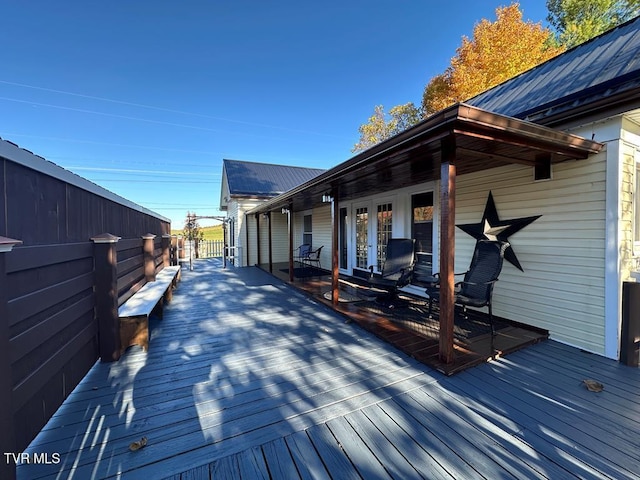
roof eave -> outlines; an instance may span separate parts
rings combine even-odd
[[[510,144],[543,152],[556,154],[564,158],[586,158],[591,154],[599,152],[603,145],[597,142],[530,122],[497,114],[465,104],[455,104],[429,117],[418,124],[391,138],[386,140],[338,165],[309,181],[264,203],[248,212],[250,214],[276,210],[287,205],[291,199],[309,189],[326,184],[328,187],[345,175],[359,168],[427,144],[436,144],[448,137],[466,136],[485,137],[488,143],[495,137]]]

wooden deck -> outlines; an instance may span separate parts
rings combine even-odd
[[[408,309],[404,308],[388,309],[380,306],[370,307],[371,302],[344,302],[334,306],[326,295],[331,292],[331,275],[294,278],[292,285],[333,309],[352,321],[416,359],[448,376],[485,362],[547,339],[548,331],[495,317],[499,326],[494,337],[490,333],[488,315],[481,311],[469,310],[468,316],[486,324],[486,328],[475,335],[454,340],[455,360],[447,365],[440,360],[439,349],[439,337],[438,310],[434,308],[431,328],[427,327],[428,310],[424,301],[423,315],[413,319],[407,319]],[[357,295],[363,292],[371,293],[366,283],[350,277],[340,277],[340,295]],[[283,281],[289,283],[288,264],[274,264],[272,274]],[[456,309],[456,324],[463,322],[460,311]],[[263,270],[268,271],[268,265],[260,265]],[[412,301],[420,301],[416,297]]]
[[[97,363],[27,450],[30,454],[59,453],[59,463],[19,465],[18,479],[160,478],[189,479],[256,478],[488,478],[640,478],[640,371],[548,340],[449,378],[418,362],[343,317],[256,268],[222,270],[218,260],[197,261],[193,272],[186,270],[172,302],[164,308],[164,319],[153,321],[148,354],[133,346],[116,364]],[[581,382],[591,378],[605,385],[602,393],[589,392]],[[129,451],[128,445],[144,436],[149,444],[137,452]]]

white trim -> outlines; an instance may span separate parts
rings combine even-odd
[[[640,238],[636,238],[636,233],[640,227],[638,224],[638,216],[640,213],[640,188],[637,187],[640,183],[640,152],[636,146],[634,153],[634,167],[632,181],[633,203],[632,231],[633,249],[632,253],[634,257],[640,256]]]
[[[618,359],[622,294],[621,289],[621,261],[619,249],[620,241],[620,229],[621,207],[620,195],[623,175],[620,154],[620,140],[616,139],[606,144],[606,187],[605,210],[605,262],[604,287],[605,297],[604,340],[604,353],[607,358]]]
[[[47,160],[4,139],[0,139],[0,156],[10,161],[65,182],[84,190],[132,209],[149,215],[166,222],[171,223],[169,219],[103,188],[102,187]]]

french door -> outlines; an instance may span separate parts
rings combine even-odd
[[[391,237],[393,224],[392,219],[393,215],[392,202],[379,203],[369,202],[367,203],[354,205],[354,218],[353,223],[354,237],[354,256],[353,269],[365,270],[373,264],[375,272],[381,272],[386,255],[386,245]]]

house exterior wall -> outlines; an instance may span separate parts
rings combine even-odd
[[[272,212],[271,216],[272,226],[272,247],[273,263],[288,262],[289,256],[288,220],[288,215],[277,212]],[[268,246],[266,252],[266,261],[268,261]],[[297,246],[294,240],[294,248]]]
[[[585,160],[571,161],[553,165],[552,180],[534,181],[532,167],[511,165],[457,177],[456,189],[456,225],[481,222],[489,191],[492,192],[500,219],[504,220],[543,215],[509,239],[525,272],[506,262],[494,292],[493,304],[496,315],[549,330],[553,339],[605,355],[605,248],[607,151]],[[436,210],[434,221],[434,270],[438,271],[438,183],[434,182],[410,187],[385,196],[393,205],[393,237],[411,236],[411,195],[433,190]],[[476,240],[456,228],[455,272],[463,272],[468,268]],[[370,202],[374,207],[378,199],[367,197],[345,204],[351,215],[356,205]],[[331,224],[327,221],[326,232],[331,232]],[[314,225],[314,245],[318,230]],[[613,311],[616,323],[619,309]],[[352,238],[349,250],[354,251]]]
[[[249,266],[257,264],[258,260],[258,253],[255,240],[256,238],[258,226],[255,216],[249,215],[244,218],[245,226],[245,232],[247,232],[249,237],[249,244],[245,246],[243,254],[243,266],[249,265]],[[260,222],[260,228],[264,228],[262,222]],[[246,236],[245,238],[245,244],[246,242]]]
[[[257,261],[257,251],[255,243],[256,233],[255,218],[250,219],[247,223],[246,212],[259,205],[259,201],[239,198],[229,199],[227,206],[227,219],[234,221],[234,244],[236,247],[236,252],[238,259],[237,266],[247,266],[247,248],[249,251],[249,260],[254,263],[248,263],[252,265]],[[247,247],[247,228],[249,228],[249,244]],[[261,221],[261,230],[263,225],[266,225],[265,221]],[[227,243],[232,244],[230,237]],[[268,261],[268,257],[264,257],[264,261]],[[269,250],[262,250],[261,253]],[[229,236],[231,232],[229,228]]]
[[[294,213],[293,236],[293,248],[296,249],[303,243],[303,238],[304,216],[308,215],[312,215],[312,248],[316,249],[322,246],[323,248],[321,254],[320,261],[323,268],[330,269],[331,265],[332,228],[331,217],[331,208],[329,203],[312,209]]]
[[[640,251],[634,251],[634,240],[633,236],[634,220],[634,196],[638,196],[639,192],[635,192],[636,163],[640,161],[640,125],[623,118],[621,132],[621,161],[622,165],[621,194],[620,200],[621,206],[620,232],[621,277],[623,281],[631,279],[631,272],[640,270]]]
[[[566,162],[554,165],[551,180],[534,182],[532,167],[512,165],[460,177],[457,182],[456,213],[456,224],[477,223],[481,220],[488,193],[492,191],[500,219],[505,220],[538,215],[542,216],[509,239],[525,272],[522,272],[507,262],[495,287],[493,301],[494,313],[500,316],[549,330],[552,338],[604,355],[604,309],[605,305],[604,284],[606,154],[602,153],[585,160]],[[469,264],[475,239],[456,229],[456,271],[463,271]]]
[[[312,216],[313,242],[313,248],[316,249],[322,246],[320,261],[322,267],[326,269],[331,269],[331,257],[332,235],[331,208],[329,203],[313,209]]]

